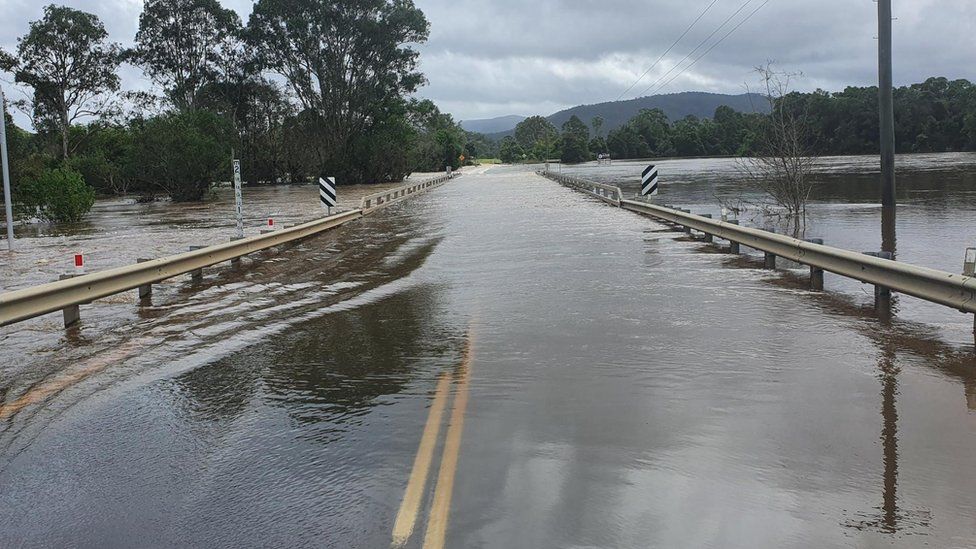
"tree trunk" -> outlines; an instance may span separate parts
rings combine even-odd
[[[68,159],[68,135],[69,131],[68,122],[67,111],[62,111],[61,116],[61,123],[62,145],[63,159],[66,160]]]

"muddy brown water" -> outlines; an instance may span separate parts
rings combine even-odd
[[[446,529],[446,547],[972,547],[976,538],[976,481],[971,473],[976,449],[976,359],[965,331],[972,318],[902,298],[892,320],[876,316],[861,285],[829,279],[827,293],[811,293],[792,275],[765,271],[751,258],[733,259],[640,216],[604,204],[534,175],[529,168],[504,166],[477,173],[285,250],[248,260],[241,270],[211,268],[198,286],[183,278],[161,284],[150,307],[138,308],[131,295],[99,301],[83,310],[83,325],[65,334],[56,315],[0,330],[0,528],[9,546],[388,547],[441,375],[468,392]],[[950,199],[929,191],[899,214],[899,258],[951,267],[966,238],[939,234],[943,227],[965,227],[973,204],[955,195],[972,191],[965,167]],[[827,199],[817,203],[815,220],[835,244],[854,248],[874,245],[873,210],[866,199]],[[445,437],[457,399],[449,400],[412,535],[404,546],[421,547],[440,498],[437,484],[451,451]],[[705,182],[688,177],[686,203],[709,208],[711,177]],[[630,179],[635,164],[606,173],[608,181]]]

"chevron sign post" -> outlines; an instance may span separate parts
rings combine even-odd
[[[323,205],[327,207],[328,215],[331,215],[331,208],[337,206],[335,179],[331,177],[328,177],[324,179],[320,177],[318,181],[319,185],[319,190],[320,200]]]
[[[658,195],[659,191],[658,169],[653,165],[649,165],[642,173],[641,196],[653,196]]]

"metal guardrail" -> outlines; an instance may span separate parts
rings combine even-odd
[[[383,206],[406,197],[441,185],[452,177],[446,175],[367,196],[362,200],[363,208],[341,213],[288,228],[174,255],[0,294],[0,327],[60,310],[65,311],[66,325],[77,319],[77,306],[101,298],[139,288],[141,295],[142,289],[160,281],[181,275],[197,273],[203,268],[227,261],[234,261],[244,256],[308,237],[362,217]]]
[[[363,216],[362,210],[353,210],[292,227],[166,257],[80,276],[0,294],[0,325],[6,325],[137,288],[227,261],[234,260],[243,256],[317,234]]]
[[[821,244],[809,242],[770,232],[712,219],[670,208],[635,200],[621,199],[618,205],[623,208],[691,229],[818,269],[950,307],[968,313],[976,313],[976,278],[884,259]],[[566,177],[547,174],[549,178],[558,181]],[[616,196],[622,196],[622,191],[616,187]],[[593,187],[592,181],[585,184]]]
[[[558,173],[546,172],[538,172],[551,179],[591,195],[616,206],[620,206],[623,199],[622,191],[618,187],[594,182]]]
[[[406,185],[368,195],[362,198],[360,208],[364,213],[368,213],[378,208],[384,207],[414,194],[426,191],[441,185],[452,179],[461,175],[461,172],[454,172],[450,175],[446,174],[411,185]]]

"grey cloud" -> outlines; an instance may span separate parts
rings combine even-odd
[[[511,114],[547,113],[576,104],[613,100],[674,41],[710,0],[491,0],[415,0],[431,21],[431,38],[422,46],[422,68],[430,82],[418,95],[432,99],[459,119]],[[848,85],[871,85],[876,80],[876,4],[869,0],[773,0],[725,41],[660,93],[700,89],[738,94],[752,78],[751,67],[773,59],[783,68],[804,73],[798,88],[839,90]],[[903,85],[934,75],[975,79],[970,60],[976,34],[976,3],[971,0],[895,0],[896,82]],[[131,44],[142,0],[74,0],[68,4],[99,14],[115,41]],[[746,0],[720,0],[666,60],[628,95],[637,95],[688,52]],[[0,47],[12,48],[31,20],[40,16],[42,6],[34,0],[5,0],[5,16],[0,21]],[[144,89],[149,85],[134,68],[123,71],[125,86]],[[222,0],[246,19],[253,3],[248,0]],[[739,17],[749,13],[764,0],[752,0]]]

